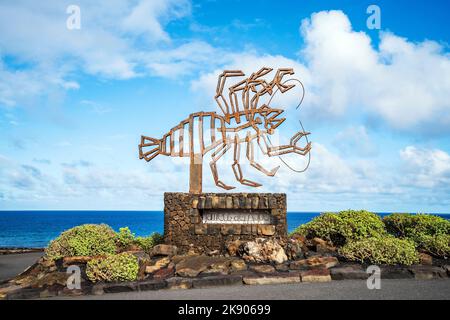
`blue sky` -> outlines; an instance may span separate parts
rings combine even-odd
[[[159,210],[162,206],[162,194],[166,191],[188,191],[188,163],[184,160],[159,156],[149,163],[137,159],[137,146],[141,134],[160,137],[189,114],[198,110],[219,111],[213,100],[217,76],[224,69],[242,69],[248,74],[264,66],[293,68],[306,87],[306,96],[300,112],[293,112],[291,96],[279,101],[285,105],[289,117],[282,135],[290,137],[293,123],[300,117],[313,140],[311,167],[304,174],[294,174],[283,166],[274,178],[265,177],[243,163],[243,168],[249,178],[264,184],[258,191],[288,193],[288,210],[315,211],[365,208],[380,211],[450,212],[450,71],[448,23],[445,18],[450,6],[446,1],[260,1],[190,1],[186,0],[84,1],[37,2],[31,1],[0,1],[0,209],[102,209]],[[366,8],[372,4],[378,5],[381,11],[381,30],[368,30]],[[81,13],[81,30],[68,30],[66,8],[73,4],[78,5]],[[209,169],[204,165],[204,191],[221,192],[213,184]],[[222,163],[219,170],[227,183],[237,185],[228,164]],[[251,192],[256,190],[239,186],[235,191]],[[278,159],[260,159],[269,166]]]

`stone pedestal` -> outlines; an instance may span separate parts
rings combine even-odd
[[[182,254],[192,248],[201,252],[206,252],[217,250],[221,253],[225,253],[227,242],[235,240],[252,240],[259,237],[276,238],[285,238],[287,234],[286,211],[286,195],[278,193],[204,193],[200,194],[184,193],[164,193],[164,237],[165,243],[177,246]]]

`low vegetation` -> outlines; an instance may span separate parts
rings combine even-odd
[[[419,214],[415,215],[395,213],[385,217],[383,220],[389,233],[399,238],[413,240],[418,249],[438,257],[450,257],[450,221],[438,216],[423,214]]]
[[[419,261],[418,251],[417,253],[414,242],[406,239],[401,239],[390,236],[385,236],[381,237],[372,237],[360,240],[354,240],[349,242],[339,249],[339,253],[350,261],[357,261],[362,263],[381,264],[388,264],[392,265],[396,264],[409,265],[420,262]]]
[[[376,214],[364,210],[358,211],[348,210],[337,213],[324,213],[296,229],[293,233],[302,235],[309,239],[317,237],[331,242],[338,248],[341,255],[350,260],[363,262],[393,264],[412,264],[418,262],[418,251],[424,252],[439,258],[450,258],[450,221],[437,216],[425,214],[391,214],[382,219]]]
[[[73,256],[91,256],[108,254],[112,254],[116,253],[116,234],[112,228],[104,224],[86,224],[75,227],[63,232],[59,237],[51,241],[45,252],[46,256],[50,259],[55,260],[62,257]]]
[[[358,240],[376,236],[378,237],[386,234],[386,230],[382,220],[377,214],[362,210],[358,211],[352,210],[348,210],[337,213],[324,213],[305,224],[297,228],[293,233],[297,233],[311,239],[316,237],[330,241],[337,246],[341,246],[352,240]]]
[[[124,252],[119,254],[111,255],[104,258],[93,259],[88,262],[86,268],[86,274],[89,280],[93,282],[104,281],[104,282],[125,281],[133,281],[137,279],[139,268],[138,259],[133,254]]]
[[[120,228],[119,232],[115,232],[112,228],[104,224],[86,224],[75,227],[63,232],[59,237],[51,241],[45,252],[46,257],[52,260],[56,260],[63,257],[80,256],[91,256],[110,255],[137,248],[148,252],[153,246],[162,242],[162,236],[156,232],[147,237],[137,237],[132,233],[128,227]]]

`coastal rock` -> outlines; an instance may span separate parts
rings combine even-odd
[[[282,275],[275,275],[259,277],[253,277],[255,276],[247,277],[243,277],[243,280],[244,284],[251,285],[259,285],[274,284],[278,284],[297,283],[301,281],[299,275],[295,274],[284,274]]]
[[[91,260],[99,257],[83,256],[73,256],[71,257],[64,257],[63,260],[63,267],[67,267],[71,265],[78,264],[85,264]]]
[[[242,285],[242,277],[239,275],[217,275],[213,276],[202,277],[194,279],[193,279],[192,283],[194,288],[203,288],[215,286],[234,285]]]
[[[148,273],[153,273],[161,269],[167,267],[170,262],[170,258],[166,257],[165,257],[155,261],[154,264],[145,267],[145,273],[150,274]]]
[[[173,267],[169,267],[167,268],[159,269],[153,273],[153,279],[165,279],[173,276],[175,272],[175,268]]]
[[[289,271],[289,266],[286,264],[276,264],[275,267],[276,270],[280,272],[285,272]]]
[[[238,259],[232,259],[230,263],[230,270],[233,272],[237,272],[247,270],[247,265],[244,260]]]
[[[433,263],[433,259],[431,255],[421,252],[419,254],[420,264],[423,265],[432,265]]]
[[[192,283],[192,279],[188,278],[173,277],[165,280],[167,284],[167,288],[170,289],[188,289],[192,288],[193,284]]]
[[[330,271],[326,269],[315,268],[310,270],[300,272],[300,277],[302,282],[328,282],[332,280],[331,278]]]
[[[275,268],[271,265],[264,264],[266,265],[254,265],[250,266],[250,270],[252,270],[258,273],[273,273],[275,272]]]
[[[368,278],[369,274],[365,272],[361,266],[359,265],[347,265],[347,266],[332,268],[330,271],[331,276],[332,280],[364,280]]]
[[[332,243],[317,237],[311,240],[311,242],[314,247],[314,251],[322,255],[332,255],[336,254],[337,249]]]
[[[307,259],[305,259],[297,260],[290,263],[290,269],[295,270],[301,269],[305,267],[323,268],[328,269],[338,265],[338,259],[334,257],[311,257]]]
[[[447,277],[446,271],[443,268],[431,266],[413,266],[409,267],[409,269],[413,274],[415,279],[426,280],[439,278],[443,278]]]
[[[289,239],[284,247],[285,253],[289,260],[295,260],[304,258],[304,243],[296,239]]]
[[[199,256],[188,256],[176,264],[176,274],[183,277],[196,277],[200,273],[210,268],[214,265],[218,268],[223,264],[229,263],[230,258],[221,257]]]
[[[63,272],[53,272],[51,273],[45,274],[44,276],[40,278],[36,278],[31,284],[31,288],[39,288],[48,287],[56,284],[62,286],[66,286],[67,284],[67,280],[70,275],[70,274]]]
[[[234,241],[228,242],[226,245],[226,249],[229,255],[232,256],[237,256],[238,252],[239,249],[242,242],[240,240],[236,240]]]
[[[245,242],[241,247],[241,254],[243,259],[250,262],[274,262],[278,264],[282,263],[288,260],[288,258],[283,248],[275,241],[271,239],[258,238],[254,241]]]
[[[150,255],[153,256],[172,256],[176,255],[178,250],[176,246],[163,244],[159,244],[159,245],[154,246],[152,250]]]

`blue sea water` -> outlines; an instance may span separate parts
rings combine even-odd
[[[163,233],[163,211],[0,211],[0,247],[23,247],[38,248],[47,246],[50,240],[54,239],[63,231],[75,226],[88,223],[104,223],[110,225],[114,230],[118,231],[120,227],[128,226],[137,236],[146,236],[154,232]],[[317,212],[288,212],[287,216],[288,230],[290,232],[300,225],[308,222],[321,213]],[[446,214],[437,214],[447,219],[450,219],[450,215]],[[381,217],[389,213],[379,213]]]

